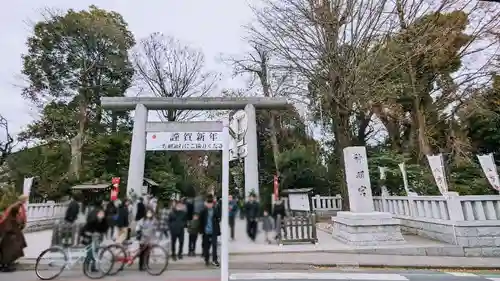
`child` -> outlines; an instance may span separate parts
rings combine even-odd
[[[195,256],[196,243],[200,229],[198,228],[200,227],[199,216],[198,214],[193,214],[193,218],[189,223],[189,227],[188,231],[189,235],[188,256]]]
[[[269,232],[273,231],[273,223],[272,219],[267,210],[264,210],[263,215],[262,221],[263,225],[263,230],[265,234],[265,241],[269,244],[271,244],[271,242],[269,239]]]
[[[136,228],[137,238],[140,242],[140,247],[142,248],[150,243],[154,239],[156,230],[157,223],[154,217],[153,212],[150,208],[146,213],[146,217],[145,217],[138,221]],[[145,258],[147,255],[147,248],[139,254],[139,270],[144,272],[146,263]]]

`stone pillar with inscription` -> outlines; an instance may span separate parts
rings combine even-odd
[[[332,217],[333,225],[333,237],[349,245],[357,245],[362,246],[377,245],[400,244],[405,242],[400,229],[400,220],[393,218],[391,213],[377,212],[374,211],[374,207],[370,181],[366,149],[362,146],[348,147],[344,149],[345,172],[348,189],[350,212],[338,212],[336,217]]]

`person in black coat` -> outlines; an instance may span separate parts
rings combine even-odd
[[[139,221],[145,217],[146,213],[146,209],[145,205],[143,201],[143,198],[139,198],[139,202],[137,203],[137,207],[135,221]]]
[[[194,211],[194,203],[191,198],[190,200],[186,200],[185,202],[187,214],[187,220],[190,221],[193,219]]]
[[[280,229],[281,225],[278,225],[278,217],[280,217],[281,218],[280,223],[282,222],[283,218],[285,218],[286,214],[285,205],[283,201],[284,200],[277,200],[274,205],[272,214],[273,220],[275,225],[276,233],[275,239],[277,239],[280,232]]]
[[[79,213],[80,211],[80,207],[78,202],[73,198],[72,198],[70,202],[66,211],[64,220],[68,223],[72,223],[76,221],[78,218]]]
[[[252,241],[256,241],[257,229],[258,224],[257,221],[258,217],[259,219],[260,211],[260,206],[258,202],[256,200],[256,195],[254,194],[250,194],[248,202],[245,205],[245,213],[247,221],[247,226],[246,228],[247,234]]]
[[[105,209],[105,213],[106,219],[108,223],[110,230],[109,237],[113,239],[114,238],[116,222],[118,216],[118,210],[116,205],[115,207],[115,202],[111,201],[109,202],[108,202]]]
[[[202,235],[202,245],[203,255],[205,262],[207,266],[209,265],[210,249],[211,247],[212,251],[212,265],[219,266],[217,251],[217,238],[221,233],[220,227],[221,215],[221,209],[214,206],[214,199],[212,195],[208,195],[206,199],[205,204],[205,208],[201,212],[199,217],[200,221],[200,232]]]
[[[171,246],[172,260],[183,259],[183,252],[182,254],[184,244],[185,228],[187,224],[187,215],[186,208],[183,201],[178,201],[171,212],[170,212],[168,220],[168,224],[170,232],[171,242]],[[179,243],[178,251],[176,251],[176,245],[178,241]]]
[[[109,227],[106,219],[104,210],[100,207],[96,207],[89,215],[87,221],[84,226],[80,230],[80,236],[82,244],[86,245],[90,245],[92,241],[92,235],[97,234],[104,235],[108,231]],[[89,248],[86,254],[88,259],[89,258],[93,260],[91,266],[91,270],[95,272],[97,270],[95,266],[95,262],[92,248]]]
[[[118,242],[122,242],[128,239],[129,219],[129,212],[127,204],[127,202],[120,202],[118,208],[118,218],[116,221],[116,226],[118,229]]]

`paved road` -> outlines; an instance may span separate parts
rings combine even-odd
[[[421,270],[415,271],[375,270],[368,270],[336,271],[316,269],[315,270],[293,271],[239,271],[231,273],[230,280],[246,281],[257,280],[289,280],[293,281],[310,280],[347,280],[370,281],[448,281],[500,281],[500,273],[490,272],[475,273],[459,272],[437,272]],[[146,281],[220,281],[220,276],[219,271],[215,269],[213,270],[177,271],[168,271],[161,276],[149,276],[145,273],[135,271],[125,272],[120,275],[101,279],[104,281],[135,281],[139,280]],[[27,271],[25,272],[20,272],[0,274],[0,280],[33,281],[38,280],[33,271]],[[81,281],[88,280],[80,272],[72,271],[64,274],[56,280],[65,281]]]

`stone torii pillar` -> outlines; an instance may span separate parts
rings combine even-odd
[[[254,192],[258,197],[259,193],[259,182],[258,159],[258,142],[257,133],[256,114],[255,107],[251,104],[245,105],[245,110],[247,117],[247,128],[245,137],[247,148],[247,155],[244,161],[245,189],[245,198],[249,197],[250,193]]]
[[[139,197],[142,195],[142,189],[144,177],[146,142],[146,124],[148,120],[148,109],[142,104],[137,104],[135,108],[134,123],[132,135],[130,156],[129,161],[129,167],[127,183],[127,194],[131,193]]]

